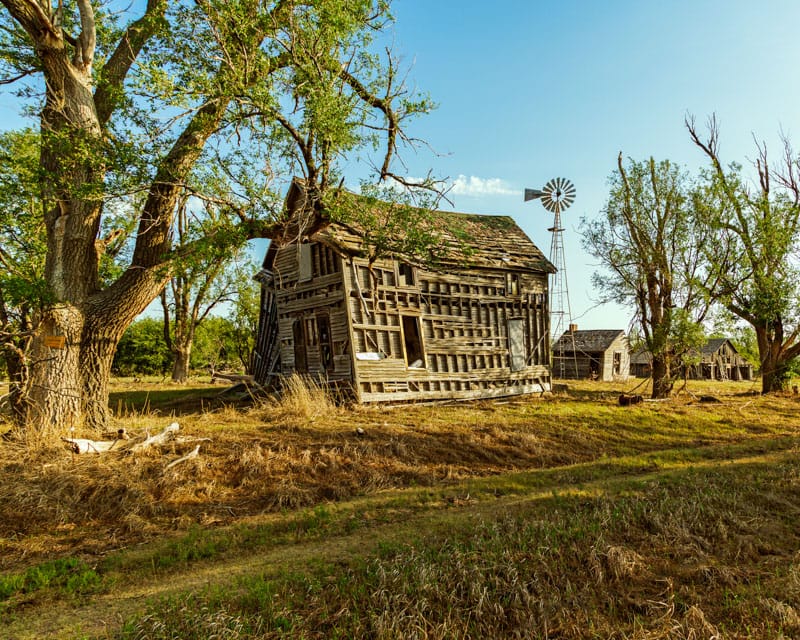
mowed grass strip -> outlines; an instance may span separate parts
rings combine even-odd
[[[227,408],[178,417],[183,435],[200,441],[201,456],[167,471],[167,464],[195,446],[195,442],[138,455],[73,456],[59,443],[42,443],[36,448],[8,442],[0,442],[0,469],[5,480],[0,486],[0,571],[25,570],[30,564],[79,552],[91,563],[115,549],[182,534],[191,530],[233,525],[269,513],[282,514],[405,488],[437,490],[469,480],[534,469],[550,469],[649,453],[652,457],[623,464],[651,466],[659,464],[658,452],[688,449],[710,450],[741,445],[768,449],[797,434],[793,416],[799,402],[793,397],[730,397],[720,405],[689,404],[683,400],[620,408],[613,390],[598,392],[591,386],[592,394],[579,391],[575,397],[522,398],[511,401],[468,403],[454,406],[338,409],[327,402],[308,400],[295,406],[277,403],[243,409]],[[173,417],[139,415],[121,422],[135,438],[161,430]]]
[[[502,500],[429,515],[395,527],[391,536],[366,531],[351,537],[349,552],[327,562],[324,544],[301,565],[277,565],[223,584],[157,601],[144,614],[131,618],[116,638],[337,638],[477,638],[500,637],[547,638],[786,638],[800,633],[800,496],[799,453],[774,453],[734,464],[712,463],[658,471],[645,478],[608,478],[590,488],[567,487],[548,496]]]

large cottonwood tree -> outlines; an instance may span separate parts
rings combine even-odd
[[[597,259],[604,270],[593,275],[593,282],[606,300],[633,306],[636,311],[636,327],[652,357],[652,398],[664,398],[670,394],[682,363],[682,356],[697,347],[703,335],[696,330],[709,309],[715,274],[705,269],[701,248],[709,239],[709,229],[692,214],[696,193],[687,175],[676,165],[668,161],[657,162],[652,158],[646,161],[630,160],[626,166],[620,153],[617,170],[610,178],[609,198],[601,218],[582,222],[584,247]]]
[[[704,217],[707,224],[716,230],[717,241],[705,246],[710,267],[719,273],[720,300],[730,312],[753,326],[758,347],[763,393],[785,389],[790,377],[789,365],[800,355],[800,269],[798,263],[800,232],[800,160],[786,139],[777,164],[770,164],[765,144],[757,144],[756,170],[757,183],[749,184],[738,165],[724,166],[719,155],[719,130],[716,119],[712,117],[705,135],[700,133],[693,119],[687,118],[686,125],[692,140],[705,154],[711,164],[707,179]]]
[[[107,420],[107,386],[114,349],[126,327],[161,292],[175,258],[171,231],[179,197],[200,165],[217,178],[196,198],[225,199],[226,216],[207,238],[179,249],[184,255],[207,248],[210,243],[234,245],[254,236],[279,237],[299,230],[280,219],[278,188],[291,173],[304,176],[311,202],[307,224],[313,225],[326,216],[325,196],[331,184],[338,183],[337,162],[345,153],[378,151],[373,167],[378,179],[391,176],[391,161],[404,137],[403,119],[427,110],[430,103],[407,93],[390,58],[382,63],[369,52],[370,39],[391,20],[385,0],[151,0],[113,7],[86,0],[0,0],[0,55],[6,80],[24,84],[18,93],[38,110],[41,134],[40,176],[46,238],[45,280],[49,297],[29,351],[26,423],[33,428],[101,427]],[[118,276],[104,282],[100,267],[103,254],[127,229],[102,234],[103,220],[111,212],[128,214],[133,232],[127,261]]]

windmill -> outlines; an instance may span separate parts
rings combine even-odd
[[[550,285],[549,296],[551,339],[555,342],[572,324],[572,319],[567,280],[563,238],[564,229],[561,225],[561,214],[574,202],[576,190],[574,186],[569,180],[560,177],[552,179],[540,190],[525,188],[524,201],[539,199],[546,210],[554,214],[554,225],[548,229],[552,234],[550,260],[557,270],[552,276]],[[559,377],[565,377],[565,359],[562,355],[554,354],[556,360],[560,365]],[[574,356],[575,350],[574,334],[570,332],[572,336]],[[577,358],[575,357],[575,375],[577,378]]]

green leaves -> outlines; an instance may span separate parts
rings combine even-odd
[[[630,160],[625,166],[620,153],[617,172],[611,176],[609,198],[601,218],[582,221],[583,245],[605,270],[594,274],[593,283],[605,299],[633,306],[644,343],[660,367],[654,367],[654,397],[659,397],[656,388],[668,391],[681,358],[699,346],[703,339],[702,323],[713,299],[714,273],[705,262],[703,252],[713,234],[710,226],[696,215],[691,205],[698,197],[697,187],[685,172],[667,160],[656,162],[652,157],[647,161]],[[655,380],[660,374],[662,382]]]

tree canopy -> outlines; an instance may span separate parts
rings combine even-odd
[[[39,427],[102,426],[107,418],[107,384],[114,348],[128,325],[162,289],[176,260],[217,248],[237,247],[252,237],[282,237],[314,227],[326,218],[326,192],[340,184],[344,157],[352,164],[358,159],[375,180],[398,178],[391,165],[401,145],[415,143],[403,128],[409,119],[430,109],[429,99],[409,91],[391,53],[377,55],[373,40],[392,20],[385,0],[204,0],[177,2],[154,0],[123,6],[79,0],[2,0],[0,19],[0,71],[40,122],[40,154],[37,175],[46,242],[43,279],[48,299],[27,357],[30,372],[27,423]],[[181,196],[188,192],[196,199],[213,204],[220,213],[212,228],[194,242],[173,246],[173,221]],[[286,226],[279,197],[292,176],[302,176],[310,195],[307,216],[300,228]],[[118,269],[104,270],[109,255],[124,259]],[[63,337],[64,348],[49,347],[48,336]]]
[[[683,356],[700,346],[704,336],[695,329],[709,309],[710,300],[705,292],[714,288],[709,280],[713,277],[704,266],[701,248],[707,240],[708,229],[692,214],[696,192],[687,174],[668,160],[657,162],[651,157],[648,161],[629,160],[626,166],[620,153],[617,170],[610,178],[609,198],[601,219],[582,221],[584,247],[599,261],[604,270],[593,274],[593,282],[608,301],[612,300],[635,307],[637,328],[653,358],[653,397],[662,398],[670,393]]]
[[[791,362],[800,354],[800,269],[797,262],[800,236],[800,161],[785,138],[782,156],[776,165],[770,163],[765,145],[757,143],[756,174],[758,183],[750,184],[743,174],[741,165],[724,166],[719,156],[719,130],[714,117],[709,122],[707,136],[702,136],[693,120],[687,119],[686,124],[691,138],[707,157],[711,166],[705,174],[704,199],[698,213],[715,234],[714,242],[704,245],[706,260],[718,276],[719,298],[729,312],[748,323],[755,330],[762,376],[762,392],[782,390],[788,382]]]

